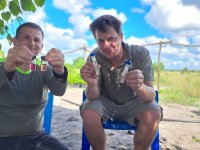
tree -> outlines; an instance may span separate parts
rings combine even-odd
[[[158,64],[157,63],[153,63],[153,67],[154,71],[158,72],[156,71],[158,71]],[[160,63],[159,67],[162,72],[165,68],[164,65],[164,63],[160,62]]]
[[[22,20],[22,19],[20,16],[21,13],[23,13],[23,11],[30,11],[35,12],[36,10],[36,6],[41,7],[44,5],[45,1],[46,0],[0,0],[0,11],[1,15],[0,22],[0,35],[5,36],[10,44],[11,44],[12,40],[12,37],[10,33],[8,32],[9,28],[8,24],[13,22],[16,19],[20,25]],[[2,48],[1,43],[0,45],[0,51]]]
[[[181,71],[182,75],[184,73],[189,73],[189,72],[187,68],[188,67],[184,67]]]
[[[0,51],[0,62],[5,62],[6,59],[5,55],[3,51]]]
[[[68,75],[68,83],[70,84],[81,85],[86,84],[85,81],[84,82],[80,75],[80,71],[81,67],[85,64],[85,61],[83,57],[79,57],[75,59],[72,64],[66,64],[64,65],[68,68],[68,72],[72,73]]]

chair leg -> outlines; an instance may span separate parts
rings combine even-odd
[[[90,145],[89,141],[88,141],[84,131],[84,129],[82,129],[82,150],[90,150]]]
[[[48,99],[47,104],[45,108],[44,115],[44,122],[43,124],[44,130],[46,134],[50,134],[51,132],[51,128],[52,114],[53,104],[54,96],[50,91],[48,94]]]
[[[160,150],[160,146],[159,137],[159,129],[158,129],[154,140],[151,146],[151,150]]]

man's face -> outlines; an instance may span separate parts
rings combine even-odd
[[[43,39],[42,34],[40,30],[29,27],[23,27],[20,31],[19,35],[18,36],[18,37],[13,39],[14,46],[18,47],[22,46],[26,46],[28,48],[32,51],[33,55],[38,55],[41,51],[43,47]]]
[[[102,32],[101,32],[98,30],[95,31],[96,41],[99,48],[101,54],[105,57],[111,60],[117,58],[115,57],[120,57],[121,54],[123,50],[121,44],[123,40],[123,36],[122,32],[119,36],[116,32],[113,27],[109,27],[106,33]]]

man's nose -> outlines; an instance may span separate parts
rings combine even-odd
[[[29,41],[30,45],[35,45],[35,43],[33,39],[29,39],[31,40]]]
[[[106,40],[105,39],[103,48],[105,48],[105,49],[109,47],[110,47],[110,42]]]

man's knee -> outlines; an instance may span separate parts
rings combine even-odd
[[[137,120],[138,118],[139,123],[142,122],[151,123],[149,124],[154,123],[159,123],[161,119],[161,112],[157,110],[148,110],[144,112],[142,112],[142,113],[138,115]]]
[[[83,120],[84,125],[88,125],[96,123],[101,123],[101,116],[99,114],[92,110],[82,110],[81,115],[81,116]]]

